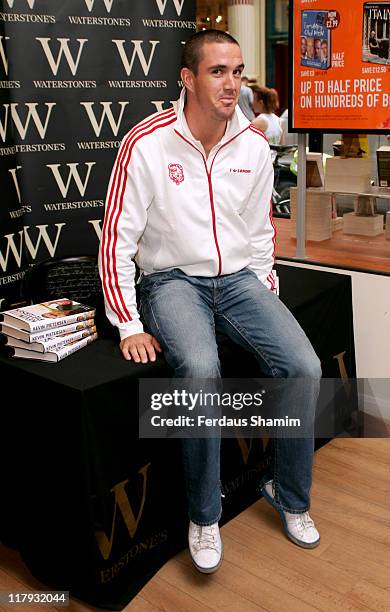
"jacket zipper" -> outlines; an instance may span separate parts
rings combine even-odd
[[[216,221],[214,201],[212,183],[211,177],[212,169],[215,159],[221,149],[228,144],[246,130],[249,126],[237,134],[228,141],[220,146],[214,157],[210,167],[210,171],[208,171],[207,164],[205,157],[201,151],[181,134],[175,129],[175,133],[183,139],[187,143],[195,149],[201,156],[203,160],[206,173],[208,181],[210,202],[212,217],[212,222],[214,239],[218,256],[218,272],[217,276],[220,276],[222,271],[222,259],[218,241],[216,225]]]
[[[213,192],[211,177],[211,172],[212,166],[211,164],[210,173],[207,168],[207,163],[202,153],[201,154],[203,159],[208,180],[210,201],[212,216],[212,221],[214,238],[218,256],[218,276],[221,275],[222,267],[222,260],[219,246],[218,242],[216,224],[215,210]],[[218,151],[214,157],[212,164],[213,164],[216,155],[217,155]]]

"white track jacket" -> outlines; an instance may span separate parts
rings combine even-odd
[[[150,116],[134,127],[123,139],[110,179],[99,256],[99,267],[101,275],[107,315],[111,323],[119,328],[121,338],[142,332],[143,328],[137,310],[134,280],[134,258],[143,275],[179,268],[188,275],[212,277],[234,273],[246,267],[250,267],[269,289],[275,290],[276,276],[273,271],[275,239],[271,200],[273,181],[273,170],[268,143],[263,133],[251,125],[237,106],[223,138],[211,151],[206,160],[203,145],[192,136],[184,116],[185,93],[184,89],[176,107]]]

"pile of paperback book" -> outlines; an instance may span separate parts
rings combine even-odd
[[[1,341],[7,354],[13,357],[17,357],[54,362],[58,362],[78,350],[95,340],[97,336],[94,319],[95,315],[95,308],[65,298],[61,298],[46,302],[0,312],[0,323]]]

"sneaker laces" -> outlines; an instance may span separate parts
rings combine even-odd
[[[196,540],[195,540],[194,544],[198,550],[207,549],[215,550],[217,548],[216,537],[216,529],[212,526],[197,526]]]
[[[311,518],[308,511],[305,512],[296,514],[297,513],[291,513],[285,512],[286,517],[289,523],[292,523],[296,526],[300,533],[300,535],[304,534],[305,530],[312,528],[315,528],[315,523]],[[264,484],[271,486],[272,494],[273,499],[275,499],[275,484],[273,479]]]
[[[315,528],[314,522],[307,511],[299,514],[293,514],[289,513],[289,517],[288,518],[290,523],[294,523],[299,530],[302,535],[306,529]]]

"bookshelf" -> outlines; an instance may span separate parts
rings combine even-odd
[[[343,233],[367,236],[374,236],[385,233],[385,238],[390,239],[390,211],[386,215],[386,228],[384,228],[384,217],[382,213],[375,213],[376,207],[376,198],[383,198],[387,200],[390,209],[390,188],[372,186],[358,191],[353,191],[347,188],[341,189],[328,189],[311,187],[306,189],[306,240],[321,241],[330,239],[334,231],[342,229]],[[355,199],[354,212],[347,213],[340,217],[336,216],[335,198],[337,194],[344,195],[353,195]],[[297,187],[290,190],[291,204],[291,237],[296,238]],[[369,198],[372,203],[373,214],[365,216],[357,214],[358,206],[362,198]]]

